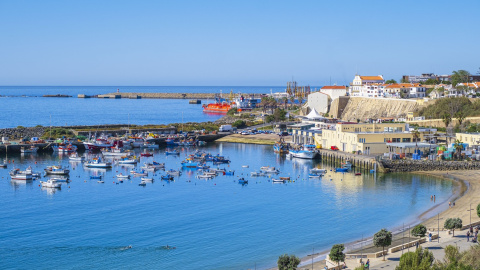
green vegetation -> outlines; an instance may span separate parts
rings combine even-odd
[[[200,123],[193,122],[189,122],[184,124],[180,123],[171,124],[172,127],[173,126],[177,128],[177,130],[181,130],[185,132],[197,130],[203,130],[203,129],[207,131],[214,131],[219,129],[220,125],[212,122],[206,122]]]
[[[228,110],[227,115],[230,116],[234,116],[235,113],[237,113],[237,109],[236,108],[232,108]]]
[[[383,249],[383,260],[385,260],[385,251],[384,253],[385,247],[386,247],[390,246],[392,242],[392,234],[391,232],[386,230],[387,229],[382,229],[374,235],[374,237],[373,242],[376,247],[382,247]]]
[[[477,211],[477,216],[480,217],[480,204],[478,204],[476,209]]]
[[[17,126],[17,129],[24,129],[26,127],[22,126]]]
[[[445,221],[444,226],[444,228],[453,231],[453,235],[454,237],[454,233],[455,229],[461,229],[462,227],[462,220],[459,218],[449,218]]]
[[[440,81],[435,79],[429,78],[431,79],[427,79],[424,83],[426,85],[435,85],[440,83]]]
[[[468,71],[464,70],[459,70],[457,71],[453,71],[451,77],[451,82],[453,86],[455,86],[460,83],[464,83],[468,82],[468,79],[471,74]]]
[[[278,268],[280,270],[293,270],[297,269],[298,264],[300,263],[300,259],[294,255],[291,255],[285,254],[280,256],[277,262]]]
[[[334,244],[329,254],[330,259],[336,262],[337,262],[337,266],[339,266],[341,261],[344,261],[345,259],[345,254],[343,253],[344,249],[345,249],[343,244]]]
[[[74,136],[73,132],[71,130],[63,128],[52,128],[50,131],[50,129],[45,131],[41,138],[43,139],[54,138],[61,138],[64,136],[66,136],[68,138],[70,138]]]
[[[247,126],[245,122],[246,121],[241,120],[237,120],[231,125],[238,128],[243,128]]]
[[[41,125],[36,125],[35,127],[39,128],[37,127],[44,127]]]
[[[443,98],[439,99],[433,104],[428,105],[427,107],[423,108],[419,111],[419,115],[423,116],[427,119],[437,119],[442,116],[446,113],[451,114],[449,115],[454,116],[461,111],[463,117],[476,116],[480,116],[480,99],[472,102],[466,97],[452,97],[448,98]]]
[[[418,237],[425,237],[427,230],[427,229],[423,224],[419,224],[414,227],[411,232],[412,235]]]
[[[387,84],[396,84],[397,82],[397,81],[393,79],[390,79],[384,82]]]
[[[399,265],[394,270],[427,270],[431,269],[432,264],[434,260],[433,252],[428,251],[428,249],[423,250],[420,246],[415,252],[408,252],[402,255],[400,259]]]

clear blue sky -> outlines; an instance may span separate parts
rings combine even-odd
[[[331,83],[345,84],[350,82],[357,71],[363,75],[384,75],[386,79],[393,78],[398,80],[402,75],[432,72],[439,74],[450,74],[453,70],[464,69],[476,74],[480,66],[479,1],[300,1],[225,0],[159,1],[94,1],[0,0],[0,85],[284,85],[293,78],[303,85],[325,85]]]

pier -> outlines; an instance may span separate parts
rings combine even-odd
[[[382,164],[378,162],[374,156],[362,155],[358,155],[344,152],[336,151],[325,149],[319,149],[319,153],[323,162],[328,162],[326,163],[341,165],[339,164],[343,163],[349,160],[353,167],[358,168],[366,170],[371,170],[373,169],[379,172],[385,172]]]
[[[128,93],[114,92],[116,93],[111,93],[95,95],[90,95],[80,94],[76,96],[79,98],[100,98],[119,99],[123,98],[132,99],[145,99],[143,98],[150,99],[191,99],[195,100],[208,99],[214,99],[219,93],[138,93],[132,92]],[[261,98],[264,94],[243,94],[246,96],[257,98]],[[228,94],[223,94],[224,98],[230,95]]]

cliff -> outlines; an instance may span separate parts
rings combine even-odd
[[[350,97],[346,103],[346,99],[335,99],[331,106],[332,117],[339,118],[346,121],[355,121],[358,119],[364,120],[368,118],[380,118],[385,117],[402,118],[406,118],[407,112],[412,112],[417,110],[419,106],[416,101],[412,100],[398,99],[374,98]]]

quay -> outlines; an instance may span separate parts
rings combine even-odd
[[[380,172],[385,172],[385,170],[382,163],[376,160],[375,156],[365,155],[358,155],[350,153],[331,150],[325,149],[317,149],[321,157],[322,161],[330,164],[334,164],[339,165],[349,160],[353,167],[358,168],[366,170],[374,170]]]

